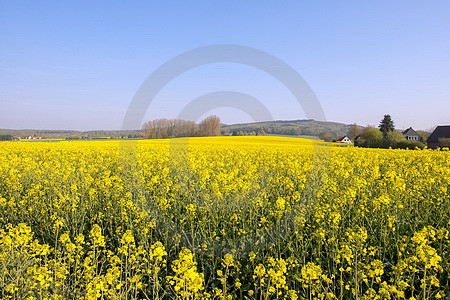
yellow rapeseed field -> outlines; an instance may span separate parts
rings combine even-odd
[[[312,140],[276,137],[216,137],[167,140],[39,142],[32,143],[0,142],[0,297],[4,299],[362,299],[439,299],[449,295],[450,155],[449,151],[368,149],[341,147]]]

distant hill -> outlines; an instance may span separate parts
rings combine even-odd
[[[227,125],[222,123],[222,130],[227,134],[232,134],[233,131],[241,131],[248,134],[252,132],[257,133],[260,129],[264,130],[267,134],[285,135],[292,136],[317,136],[322,132],[327,131],[331,132],[334,136],[339,136],[346,135],[351,125],[336,122],[318,121],[310,119],[308,120],[269,121]],[[126,138],[140,136],[140,130],[97,130],[87,131],[65,130],[40,130],[28,129],[22,130],[0,129],[0,135],[10,135],[22,137],[33,136],[39,136],[43,138],[55,138],[84,137],[96,138],[103,137]]]
[[[4,129],[0,129],[0,135],[10,135],[22,137],[33,136],[39,136],[43,138],[57,138],[80,137],[88,137],[92,138],[105,137],[113,137],[122,138],[135,137],[140,135],[141,130],[103,130],[87,131],[65,130],[42,130],[28,129],[20,130]]]
[[[269,134],[288,135],[298,135],[317,136],[322,132],[327,131],[331,132],[335,136],[347,135],[348,129],[351,125],[336,122],[318,121],[308,119],[306,120],[271,121],[249,123],[228,125],[222,125],[222,130],[230,135],[234,131],[241,131],[245,133],[256,132],[256,133],[261,129]]]

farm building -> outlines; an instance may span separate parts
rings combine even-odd
[[[426,141],[428,149],[429,148],[435,149],[438,148],[445,147],[449,147],[450,139],[450,125],[446,125],[448,126],[437,126],[436,128],[428,138]]]
[[[402,132],[402,133],[405,137],[406,140],[410,140],[421,141],[422,139],[422,138],[416,131],[411,128],[413,127],[409,127],[409,128]]]
[[[340,136],[342,137],[337,137],[336,140],[336,142],[343,143],[352,143],[352,141],[349,137],[348,139],[348,136]]]

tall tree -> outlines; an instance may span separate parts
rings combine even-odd
[[[221,133],[221,127],[220,118],[214,115],[211,115],[199,123],[199,136],[219,136]]]
[[[363,128],[357,125],[358,124],[354,124],[349,127],[347,135],[351,140],[354,140],[355,138],[356,137],[362,133]]]
[[[327,131],[323,132],[322,131],[319,135],[319,138],[325,141],[325,142],[329,142],[333,141],[333,137],[332,133],[331,133]]]
[[[159,139],[162,138],[179,137],[194,136],[197,130],[197,126],[194,121],[190,121],[175,119],[156,119],[147,122],[143,125],[142,130],[143,136],[146,138],[155,138]]]
[[[387,137],[387,133],[391,131],[394,131],[394,123],[389,114],[385,114],[378,127],[383,134],[384,137]]]

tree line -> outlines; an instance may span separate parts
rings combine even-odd
[[[348,125],[339,123],[310,120],[289,120],[283,121],[279,120],[277,121],[270,121],[242,124],[226,125],[222,127],[225,133],[231,134],[235,131],[239,132],[242,131],[245,135],[249,134],[256,133],[260,130],[262,130],[268,134],[287,135],[301,135],[318,136],[322,132],[330,132],[333,136],[346,134],[348,129]]]
[[[182,137],[192,137],[217,136],[221,135],[221,125],[220,118],[214,115],[211,115],[203,120],[198,124],[193,121],[190,121],[178,119],[159,119],[151,120],[145,123],[142,128],[142,134],[144,138],[151,139],[160,139]]]
[[[257,131],[259,132],[253,131],[240,131],[234,130],[231,134],[231,136],[265,136],[268,134],[263,130],[261,129]]]
[[[378,128],[372,126],[362,127],[355,124],[349,127],[347,134],[348,138],[354,141],[354,145],[359,147],[374,148],[389,148],[414,149],[417,147],[422,149],[426,146],[423,142],[429,135],[427,132],[419,130],[416,132],[422,137],[422,141],[412,140],[406,140],[405,136],[399,131],[395,129],[393,120],[389,114],[383,116]],[[320,139],[328,142],[335,141],[335,138],[331,132],[322,132],[319,136]]]
[[[423,142],[414,140],[406,140],[405,136],[399,131],[395,130],[394,123],[390,115],[384,115],[384,116],[379,125],[378,128],[372,127],[368,127],[364,128],[360,134],[355,137],[355,146],[363,147],[378,148],[398,148],[407,149],[405,148],[413,149],[418,148],[422,149],[426,146]]]
[[[0,135],[0,141],[10,141],[14,140],[14,137],[11,135]]]

